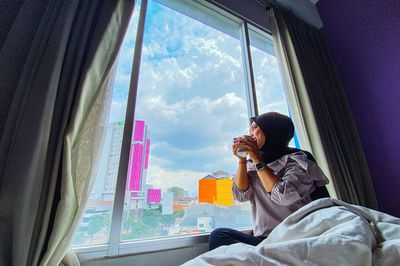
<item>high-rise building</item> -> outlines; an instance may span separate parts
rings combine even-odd
[[[229,175],[228,173],[221,171],[217,171],[211,175],[207,175],[199,180],[199,202],[223,205],[224,206],[233,206],[232,181],[232,179],[228,177]],[[218,177],[214,175],[218,175]]]
[[[144,120],[135,120],[129,159],[127,178],[127,188],[126,199],[129,203],[131,209],[147,208],[152,204],[159,204],[161,199],[161,190],[154,189],[151,185],[146,184],[146,180],[150,150],[150,134]],[[93,199],[109,201],[114,199],[119,166],[119,161],[123,135],[124,123],[121,121],[108,124],[105,138],[95,185],[92,195]]]
[[[162,203],[162,214],[164,215],[168,215],[173,214],[173,206],[174,196],[172,192],[165,192],[164,194],[163,192]]]
[[[131,145],[128,170],[129,191],[141,191],[144,184],[146,184],[146,176],[147,172],[149,155],[150,145],[149,132],[146,125],[144,120],[135,120],[133,139],[133,141]]]
[[[144,120],[135,120],[134,129],[130,153],[128,169],[128,176],[127,189],[129,192],[130,209],[136,209],[148,208],[155,204],[160,204],[161,200],[161,190],[154,188],[146,182],[150,151],[150,133]]]
[[[103,146],[100,158],[100,162],[97,170],[94,188],[93,187],[91,199],[110,201],[108,200],[113,200],[116,186],[116,182],[118,173],[120,150],[122,142],[123,130],[124,122],[116,122],[112,123],[109,123],[106,130],[105,135]]]

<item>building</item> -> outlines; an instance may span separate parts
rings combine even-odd
[[[147,190],[147,203],[151,205],[152,204],[159,204],[161,201],[161,189],[156,189],[152,188]]]
[[[150,150],[150,134],[144,120],[135,120],[134,128],[129,160],[127,180],[127,191],[125,201],[129,203],[130,209],[135,209],[148,208],[152,205],[161,203],[161,190],[153,188],[151,185],[146,184],[146,180]],[[101,157],[95,185],[92,194],[92,199],[107,201],[112,201],[114,197],[118,172],[120,154],[122,142],[124,125],[123,121],[109,123],[107,128]]]
[[[199,180],[199,203],[206,203],[217,204],[225,206],[233,206],[232,181],[232,179],[228,177],[229,175],[228,173],[221,171],[216,171],[212,175],[208,175]]]
[[[168,188],[167,191],[168,192],[174,193],[173,194],[174,199],[179,198],[184,198],[185,196],[185,190],[183,188],[176,186],[175,186]]]
[[[130,152],[128,171],[128,182],[129,186],[128,190],[132,192],[136,192],[141,191],[144,184],[146,184],[146,176],[148,167],[148,163],[150,146],[149,132],[146,125],[144,120],[135,120],[133,136]]]
[[[173,197],[173,193],[171,192],[165,192],[164,194],[163,192],[162,203],[162,214],[164,215],[168,215],[173,214],[173,201],[174,201]]]
[[[174,186],[167,189],[167,192],[172,194],[173,196],[173,211],[175,212],[183,210],[192,205],[192,204],[197,202],[197,197],[189,197],[189,193],[182,188],[177,186]]]
[[[243,210],[238,206],[224,206],[206,203],[198,203],[188,207],[185,211],[185,216],[177,223],[175,227],[170,228],[171,235],[175,235],[199,233],[209,232],[216,228],[220,228],[224,227],[229,228],[247,228],[251,227],[252,223],[251,213],[249,211]]]
[[[173,202],[173,209],[175,212],[183,210],[191,206],[198,201],[197,200],[196,198],[187,197],[184,197],[180,198],[175,198]]]
[[[131,210],[150,208],[154,205],[160,204],[161,200],[161,189],[154,188],[146,182],[147,173],[150,151],[150,133],[144,120],[135,120],[135,121],[129,160],[127,182],[128,197],[126,200],[130,202],[129,205]]]
[[[91,194],[91,199],[108,201],[113,200],[115,192],[116,183],[118,172],[120,148],[122,144],[122,140],[124,123],[121,121],[117,122],[109,123],[106,130],[105,135],[103,148],[101,152],[100,162],[97,170],[94,187]]]

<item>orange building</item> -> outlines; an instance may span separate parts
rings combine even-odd
[[[199,202],[215,204],[226,206],[233,206],[232,183],[232,179],[225,177],[216,177],[212,175],[208,175],[199,180]]]

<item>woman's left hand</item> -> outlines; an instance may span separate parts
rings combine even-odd
[[[257,163],[261,162],[261,158],[259,150],[257,146],[257,144],[250,136],[246,136],[240,140],[240,146],[244,148],[241,149],[241,151],[244,151],[248,153],[249,157],[253,162],[253,163]]]

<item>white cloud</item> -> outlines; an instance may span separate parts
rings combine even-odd
[[[209,173],[204,172],[200,172],[183,170],[167,170],[156,165],[154,165],[148,169],[147,176],[147,183],[152,185],[156,188],[160,188],[164,191],[173,186],[178,186],[182,187],[190,193],[192,193],[198,189],[198,180]]]
[[[130,73],[128,74],[122,74],[121,72],[117,73],[119,72],[116,73],[115,82],[115,86],[116,86],[124,88],[129,88],[130,78]]]
[[[142,50],[142,58],[159,56],[165,55],[164,56],[168,54],[168,52],[166,49],[166,47],[157,42],[151,42],[151,43],[147,45],[143,45]]]
[[[180,16],[174,12],[168,15],[164,12],[157,12],[155,16],[147,18],[147,23],[152,26],[151,30],[145,32],[137,100],[135,114],[137,119],[145,119],[151,134],[151,149],[148,176],[148,183],[164,189],[178,184],[187,189],[197,187],[197,180],[207,174],[216,170],[235,171],[235,158],[231,153],[231,141],[234,136],[248,133],[248,118],[244,86],[244,74],[242,65],[240,41],[184,16]],[[284,103],[276,60],[256,54],[253,58],[256,73],[257,95],[262,99],[261,108],[283,109]],[[131,68],[136,29],[126,33],[129,40],[121,50],[118,73],[116,80],[117,89],[113,100],[111,118],[120,120],[125,117],[125,103]]]

